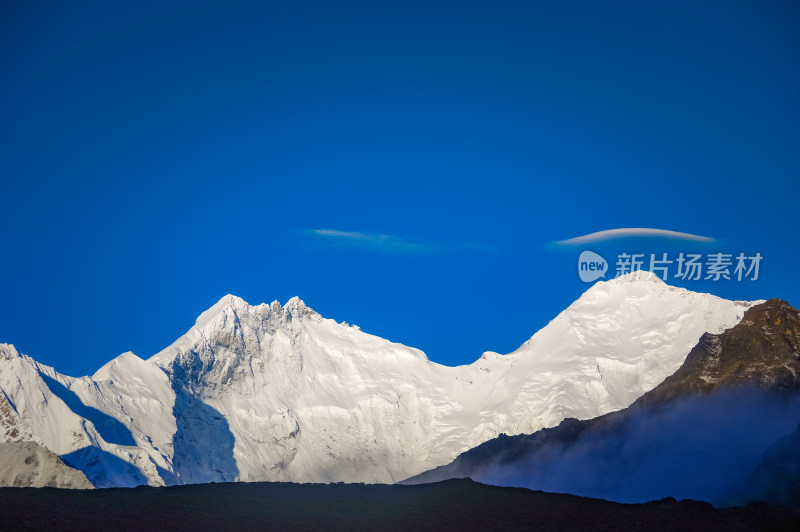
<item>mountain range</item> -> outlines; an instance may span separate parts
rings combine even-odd
[[[499,436],[531,434],[564,424],[565,419],[589,420],[626,408],[677,372],[698,342],[715,350],[709,339],[739,324],[746,312],[764,302],[731,301],[667,285],[653,274],[635,274],[597,283],[511,354],[485,352],[472,364],[449,368],[432,362],[421,351],[371,335],[353,326],[322,317],[298,299],[253,306],[230,294],[201,314],[192,328],[164,350],[144,360],[130,352],[118,356],[89,376],[69,377],[18,352],[13,345],[0,344],[0,433],[4,443],[30,442],[55,455],[48,467],[71,467],[81,472],[94,487],[183,484],[234,481],[346,482],[393,483],[448,464],[463,453]]]

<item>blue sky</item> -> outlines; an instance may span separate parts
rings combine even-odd
[[[735,299],[781,297],[798,306],[796,217],[800,137],[800,8],[796,2],[272,2],[141,2],[2,2],[0,20],[0,339],[69,375],[87,374],[124,350],[150,357],[190,327],[198,314],[229,292],[256,303],[299,296],[326,317],[358,324],[365,331],[423,349],[434,362],[468,364],[486,349],[509,353],[588,288],[577,276],[577,256],[588,248],[613,261],[620,252],[762,253],[760,280],[675,283]],[[658,228],[712,237],[713,243],[638,236],[577,247],[552,243],[610,228]]]

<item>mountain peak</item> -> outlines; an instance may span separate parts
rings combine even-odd
[[[131,351],[127,351],[107,363],[97,370],[91,378],[96,381],[109,380],[114,380],[115,374],[119,372],[126,372],[130,373],[130,368],[147,363]]]
[[[659,294],[669,290],[687,291],[681,288],[675,287],[664,282],[658,275],[648,271],[640,270],[605,280],[601,280],[590,286],[582,295],[578,301],[584,300],[605,299],[614,294],[631,293],[636,294],[642,297],[648,297],[655,293]]]
[[[224,312],[226,308],[230,308],[237,312],[238,312],[251,307],[246,301],[239,297],[231,294],[227,294],[211,307],[199,315],[194,326],[198,328],[203,328],[210,323],[219,315]]]
[[[226,309],[231,309],[234,313],[239,314],[253,310],[264,311],[275,314],[279,313],[283,311],[287,313],[292,317],[319,316],[316,312],[305,304],[305,302],[296,296],[292,297],[282,306],[277,300],[268,305],[263,303],[254,307],[240,297],[231,294],[227,294],[211,307],[205,311],[197,318],[195,326],[202,329],[209,324],[218,316],[225,313]]]
[[[19,357],[20,356],[13,344],[0,343],[0,358],[10,359]]]
[[[652,272],[643,270],[639,270],[615,277],[603,282],[612,284],[635,283],[652,283],[656,285],[666,285],[666,283],[656,274]]]
[[[232,294],[227,294],[220,299],[218,303],[224,303],[230,305],[249,305],[246,301],[239,297]]]
[[[237,311],[251,308],[251,306],[248,302],[241,298],[232,294],[228,294],[224,296],[213,306],[210,308],[220,308],[229,307]]]
[[[303,300],[302,300],[297,296],[293,296],[295,297],[290,298],[285,305],[285,307],[288,307],[307,308]]]
[[[305,304],[303,300],[296,296],[293,296],[284,306],[284,310],[288,312],[292,317],[296,317],[319,316],[319,314]]]

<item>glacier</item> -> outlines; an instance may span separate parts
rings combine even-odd
[[[363,332],[359,328],[322,317],[299,299],[254,306],[229,294],[199,316],[193,327],[165,349],[145,360],[128,351],[109,362],[90,376],[71,378],[20,353],[11,344],[0,344],[0,442],[32,441],[55,453],[68,465],[82,471],[95,487],[178,484],[229,481],[349,482],[393,483],[450,462],[459,454],[501,434],[516,435],[554,426],[567,417],[587,419],[627,407],[678,369],[703,332],[718,333],[737,324],[754,302],[733,301],[668,285],[653,274],[639,273],[597,283],[511,354],[486,352],[472,364],[450,368],[430,361],[422,351]]]

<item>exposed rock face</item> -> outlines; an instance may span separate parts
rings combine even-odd
[[[748,310],[739,324],[721,334],[706,333],[688,355],[684,364],[661,384],[633,404],[641,406],[655,404],[692,393],[709,393],[717,389],[744,385],[781,392],[791,392],[800,390],[800,312],[783,300],[772,299]]]
[[[82,472],[68,466],[56,455],[35,442],[18,442],[0,443],[0,486],[27,487],[48,487],[82,489],[93,489],[92,485]]]
[[[30,441],[34,439],[29,424],[19,416],[15,406],[3,392],[0,396],[0,437],[0,441],[5,442]]]

